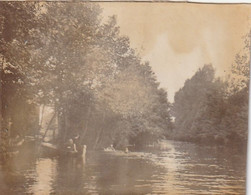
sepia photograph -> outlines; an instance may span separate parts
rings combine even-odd
[[[87,194],[122,195],[162,194],[171,195],[246,195],[248,133],[251,36],[251,4],[228,4],[169,2],[129,2],[33,1],[0,1],[0,194],[7,195],[31,194],[38,195],[83,195]]]

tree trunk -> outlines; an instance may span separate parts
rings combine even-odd
[[[41,117],[40,124],[38,125],[42,126],[43,121],[44,111],[45,105],[43,104],[41,113]]]
[[[87,116],[85,120],[86,122],[83,134],[82,135],[82,140],[83,140],[87,132],[89,119],[90,115],[91,106],[90,108],[90,106],[88,107]]]
[[[97,137],[96,138],[95,143],[93,148],[96,149],[98,145],[98,144],[100,141],[103,134],[104,129],[105,128],[101,127]],[[104,124],[105,118],[105,112],[103,112],[103,117],[102,121]]]
[[[45,132],[43,137],[42,139],[43,141],[47,133],[52,122],[56,115],[56,112],[54,112],[53,116],[50,121]]]
[[[58,136],[60,140],[60,141],[64,142],[66,130],[64,129],[66,129],[65,125],[66,127],[65,122],[65,111],[63,108],[62,112],[58,112],[60,111],[56,112],[58,113]]]
[[[56,129],[54,127],[53,132],[53,141],[55,141],[55,140],[56,136],[55,138],[56,134],[55,133]],[[56,111],[55,109],[55,116],[57,116]]]
[[[41,132],[43,121],[44,112],[45,104],[43,104],[41,114],[41,118],[39,122],[39,126],[37,132],[36,133],[37,135]]]
[[[67,141],[66,140],[68,133],[68,117],[66,112],[65,111],[64,109],[63,121],[64,119],[63,125],[64,123],[64,128],[63,126],[64,132],[63,137],[63,141]]]
[[[4,56],[2,56],[2,62],[0,68],[0,129],[2,132],[3,128],[2,130],[3,117],[2,110],[3,112],[2,107],[3,107],[2,102],[2,96],[3,98],[2,91],[2,81],[3,83],[2,78],[3,70],[4,60]],[[1,136],[0,138],[1,140]]]

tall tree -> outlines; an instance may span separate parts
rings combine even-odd
[[[38,105],[42,104],[53,106],[58,116],[60,131],[60,137],[64,140],[76,133],[80,133],[84,141],[88,141],[94,147],[98,147],[115,142],[122,146],[135,141],[143,134],[146,142],[153,141],[167,133],[171,126],[169,107],[166,92],[160,89],[153,72],[148,63],[142,63],[140,58],[130,46],[129,38],[120,35],[115,16],[110,17],[108,21],[103,23],[100,18],[101,10],[97,4],[87,3],[31,3],[24,3],[24,8],[28,7],[26,18],[20,18],[20,26],[26,28],[22,32],[26,35],[22,38],[13,39],[4,45],[9,54],[4,59],[10,68],[17,67],[17,73],[15,78],[9,77],[10,83],[22,82],[20,89],[25,90],[28,95],[23,98]],[[7,3],[9,11],[16,3]],[[12,92],[17,93],[16,88]],[[28,21],[29,25],[25,25]]]

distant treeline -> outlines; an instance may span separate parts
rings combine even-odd
[[[118,148],[133,144],[142,145],[150,143],[164,137],[172,128],[170,112],[170,104],[167,99],[167,91],[160,89],[155,75],[148,63],[143,63],[138,54],[132,49],[128,38],[120,35],[115,16],[111,16],[107,21],[103,21],[101,15],[102,9],[95,3],[59,3],[53,2],[49,3],[29,2],[0,2],[0,27],[1,77],[2,81],[1,92],[2,101],[1,112],[1,128],[9,130],[9,136],[13,136],[18,133],[24,135],[37,133],[40,127],[38,126],[39,106],[44,105],[53,106],[58,120],[59,135],[58,140],[63,142],[76,134],[80,134],[82,141],[90,147],[95,148],[103,147],[113,144]]]
[[[206,65],[202,68],[198,70],[192,78],[187,80],[184,85],[175,95],[175,101],[172,109],[172,113],[175,118],[175,130],[170,138],[174,139],[197,142],[205,144],[213,144],[217,143],[222,144],[231,144],[235,143],[240,144],[247,144],[248,122],[249,85],[249,71],[250,39],[251,32],[246,37],[245,42],[245,46],[241,52],[236,55],[235,61],[232,66],[232,71],[231,76],[224,80],[215,77],[215,71],[212,65]]]

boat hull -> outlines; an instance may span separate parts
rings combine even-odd
[[[62,149],[55,145],[50,143],[43,142],[42,141],[41,146],[43,153],[52,155],[69,156],[74,157],[78,157],[82,156],[82,154],[78,152],[70,151],[65,150],[67,149]]]

